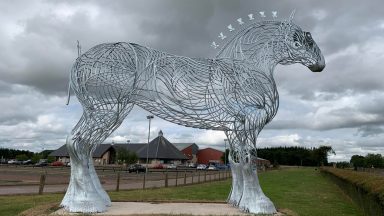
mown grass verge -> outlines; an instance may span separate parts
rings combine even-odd
[[[384,215],[384,177],[371,173],[362,172],[358,172],[351,170],[341,169],[326,167],[322,168],[322,172],[329,177],[346,193],[361,207],[366,215]]]
[[[302,168],[298,169],[287,169],[267,172],[260,174],[260,182],[265,193],[275,204],[277,208],[281,209],[289,215],[312,216],[327,216],[336,215],[361,216],[362,213],[357,206],[345,195],[341,191],[336,185],[320,174],[320,172],[314,168]],[[109,192],[112,201],[147,201],[170,202],[225,202],[230,189],[231,181],[226,179],[225,181],[212,182],[187,186],[141,190],[135,190],[115,192]],[[45,194],[47,195],[13,196],[0,196],[0,213],[5,216],[10,215],[16,215],[26,210],[34,207],[37,208],[49,204],[50,208],[54,209],[54,204],[58,205],[64,194]],[[34,214],[26,214],[30,216]]]

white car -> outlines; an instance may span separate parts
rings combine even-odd
[[[11,160],[10,161],[9,159],[8,164],[20,164],[23,162],[13,159]]]
[[[210,165],[208,168],[208,170],[217,170],[217,167],[213,165]]]
[[[167,169],[175,169],[178,167],[174,164],[168,164],[167,167]]]
[[[208,167],[207,166],[203,164],[199,164],[196,169],[199,170],[204,170]]]

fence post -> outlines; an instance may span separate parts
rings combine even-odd
[[[166,172],[165,175],[165,187],[168,187],[168,172]]]
[[[178,184],[178,171],[176,171],[176,181],[175,185],[177,188]]]
[[[44,185],[45,185],[46,174],[44,173],[42,173],[40,177],[39,191],[38,194],[41,195],[43,194]]]
[[[198,183],[200,183],[200,171],[196,171],[198,172]]]
[[[184,171],[184,185],[186,185],[186,175],[187,177],[186,171]]]
[[[146,183],[146,175],[143,175],[143,189],[145,189]]]
[[[116,189],[117,193],[119,191],[120,179],[120,172],[117,172],[117,176]]]
[[[194,172],[192,170],[191,175],[192,180],[191,184],[195,183],[194,182]]]
[[[206,179],[207,175],[207,171],[204,171],[204,182],[206,182],[207,178]]]

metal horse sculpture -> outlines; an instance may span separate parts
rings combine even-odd
[[[61,204],[64,208],[72,212],[104,212],[111,203],[110,198],[101,186],[93,165],[92,154],[96,146],[101,143],[119,126],[135,105],[140,107],[163,119],[183,126],[224,131],[230,143],[230,158],[233,180],[228,202],[245,211],[256,213],[276,213],[274,205],[262,192],[255,167],[256,157],[256,139],[263,127],[272,120],[278,110],[278,94],[273,75],[276,64],[285,64],[301,63],[314,72],[320,72],[325,66],[324,58],[309,32],[305,32],[292,22],[292,18],[283,21],[271,20],[254,20],[253,15],[249,14],[250,23],[245,23],[239,18],[239,30],[233,31],[235,27],[227,26],[233,33],[219,51],[216,57],[211,59],[192,58],[173,55],[131,43],[110,43],[98,45],[77,58],[70,75],[70,87],[75,93],[83,108],[83,115],[66,140],[71,162],[71,175],[69,187]],[[227,37],[222,33],[218,36],[223,40]]]

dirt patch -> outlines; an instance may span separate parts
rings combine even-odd
[[[276,216],[298,216],[300,215],[295,212],[289,209],[285,209],[281,208],[282,209],[278,209],[278,214],[277,212]]]
[[[50,203],[42,205],[37,206],[33,208],[27,210],[19,214],[21,216],[44,216],[49,215],[54,212],[60,209],[59,204],[60,203],[55,202],[54,203]]]

